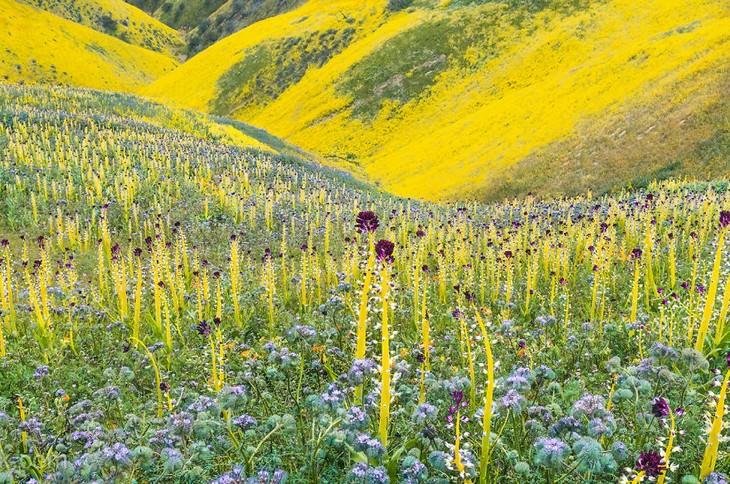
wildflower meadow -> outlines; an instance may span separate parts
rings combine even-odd
[[[0,483],[30,482],[399,483],[726,483],[729,471],[726,391],[730,380],[730,267],[727,262],[730,198],[727,181],[668,180],[604,195],[478,203],[438,204],[390,196],[345,174],[288,156],[241,148],[209,118],[126,96],[81,89],[0,86]]]

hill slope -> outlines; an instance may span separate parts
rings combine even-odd
[[[188,53],[194,54],[211,45],[222,38],[238,31],[256,22],[285,12],[305,2],[304,0],[126,0],[131,4],[136,5],[153,15],[166,24],[187,32]]]
[[[64,18],[92,28],[98,31],[118,38],[128,43],[154,51],[172,54],[181,50],[184,44],[182,36],[178,32],[139,9],[122,0],[22,0],[22,2],[32,5]]]
[[[120,91],[132,91],[176,67],[176,62],[168,56],[135,46],[52,14],[12,0],[0,0],[0,15],[5,27],[0,32],[0,45],[3,55],[0,59],[0,79],[6,82],[51,83]]]
[[[589,188],[604,190],[625,182],[642,183],[645,178],[696,171],[710,174],[727,170],[728,138],[727,63],[730,58],[730,6],[722,0],[650,0],[638,3],[627,0],[522,2],[423,2],[401,11],[388,11],[385,1],[361,3],[311,0],[298,9],[258,23],[215,44],[151,86],[146,93],[188,106],[248,121],[321,156],[324,160],[365,174],[396,194],[434,199],[499,196],[526,193],[573,192]]]

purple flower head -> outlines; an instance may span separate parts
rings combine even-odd
[[[201,336],[207,336],[211,334],[211,327],[207,321],[201,321],[196,327],[196,328],[198,332]]]
[[[716,472],[712,472],[704,479],[703,484],[728,484],[728,479],[726,475],[722,473]]]
[[[395,247],[394,243],[387,240],[381,240],[376,243],[375,248],[376,255],[378,260],[384,262],[391,263],[394,261],[393,252]]]
[[[377,216],[374,212],[370,211],[362,211],[357,214],[356,220],[356,230],[361,233],[372,233],[376,231],[379,226],[379,221]]]
[[[451,394],[454,404],[448,409],[448,413],[446,418],[447,422],[452,423],[454,415],[459,411],[461,407],[465,407],[469,404],[464,400],[464,394],[463,390],[454,390]]]
[[[463,390],[456,390],[452,392],[452,398],[454,402],[455,406],[459,406],[462,402],[464,398],[464,394]]]
[[[643,251],[639,248],[634,248],[631,253],[631,259],[637,261],[641,259]]]
[[[42,365],[37,368],[36,369],[34,373],[34,377],[37,381],[42,379],[49,374],[49,367],[45,365]]]
[[[662,418],[666,417],[670,414],[671,410],[667,401],[667,400],[661,397],[657,397],[652,401],[652,405],[651,407],[653,415],[657,418]]]
[[[666,468],[663,457],[657,452],[653,451],[641,452],[636,464],[636,470],[644,472],[648,477],[658,477]]]
[[[719,221],[721,227],[724,228],[728,227],[729,224],[730,226],[730,211],[726,211],[724,210],[720,212]]]
[[[249,415],[244,415],[233,418],[233,425],[242,429],[247,430],[256,426],[258,421],[253,417]]]

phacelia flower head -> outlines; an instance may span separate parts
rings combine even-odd
[[[356,219],[356,223],[355,227],[358,232],[363,233],[372,233],[376,231],[379,226],[379,221],[377,216],[374,212],[370,211],[362,211],[358,213]]]
[[[556,468],[560,466],[564,460],[570,453],[570,448],[563,440],[556,438],[551,438],[541,437],[536,440],[534,445],[536,452],[535,457],[535,461],[538,465],[542,465],[548,467]]]
[[[394,262],[393,252],[395,246],[393,242],[384,239],[377,242],[375,246],[376,255],[379,261],[390,263]]]
[[[648,477],[658,477],[666,468],[663,457],[657,452],[653,451],[641,452],[636,464],[636,470],[644,472]]]
[[[728,484],[728,479],[726,475],[718,472],[712,472],[704,479],[703,484]]]

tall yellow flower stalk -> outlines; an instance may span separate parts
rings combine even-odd
[[[6,278],[5,291],[8,310],[7,318],[11,330],[15,330],[16,326],[16,315],[14,301],[14,297],[12,281],[12,271],[10,251],[10,245],[8,240],[5,239],[0,242],[0,246],[4,247],[5,276]],[[0,278],[3,277],[1,268],[0,270]]]
[[[135,258],[137,261],[136,276],[134,308],[133,312],[132,331],[133,343],[136,348],[137,345],[136,340],[140,340],[140,328],[141,318],[142,296],[143,278],[142,269],[142,263],[141,258],[142,250],[138,248],[134,251]]]
[[[713,344],[718,347],[725,334],[725,323],[730,307],[730,276],[728,276],[726,280],[720,312],[717,320]]]
[[[481,443],[480,472],[480,483],[487,483],[487,473],[491,449],[490,448],[491,422],[494,390],[496,385],[494,371],[494,360],[491,346],[486,327],[480,315],[478,310],[474,308],[477,321],[481,330],[487,363],[487,383],[484,400],[483,423],[483,433]]]
[[[669,464],[674,441],[675,431],[675,420],[674,413],[670,408],[669,414],[670,420],[670,424],[669,435],[667,445],[665,449],[664,456],[664,460],[665,466],[661,472],[657,479],[657,484],[664,484],[666,477],[667,472],[669,468]]]
[[[3,327],[5,324],[3,320],[0,320],[0,358],[4,358],[6,355],[6,343],[4,333],[4,329]],[[0,285],[0,290],[4,289]]]
[[[700,473],[700,479],[702,480],[714,471],[718,456],[718,452],[720,440],[720,436],[723,426],[723,420],[725,409],[725,402],[727,389],[730,378],[730,368],[726,371],[720,391],[714,418],[710,430],[707,443],[703,457]],[[728,359],[730,367],[730,354]]]
[[[368,211],[364,211],[359,213],[356,219],[356,229],[363,234],[367,234],[368,240],[368,257],[363,282],[363,286],[359,304],[358,319],[356,334],[357,339],[356,344],[355,359],[365,359],[367,338],[367,322],[369,298],[372,281],[372,276],[375,265],[375,258],[374,233],[377,229],[379,225],[378,217],[372,212]],[[357,403],[361,403],[363,394],[363,386],[359,384],[355,391],[355,399]]]
[[[630,320],[631,324],[637,320],[638,308],[639,285],[642,251],[640,248],[634,248],[631,254],[631,258],[634,262],[634,273],[631,297],[631,304]]]
[[[720,275],[720,271],[725,241],[725,236],[726,228],[730,223],[730,211],[722,211],[720,215],[720,232],[718,236],[717,245],[711,278],[707,293],[703,315],[697,335],[695,343],[695,350],[702,352],[704,347],[704,341],[709,329],[710,320],[712,316]]]
[[[375,251],[378,260],[381,266],[381,298],[382,302],[381,331],[381,393],[379,423],[379,434],[381,442],[387,448],[388,431],[390,416],[391,385],[389,315],[389,305],[390,265],[393,261],[393,256],[394,244],[386,240],[380,240],[375,246]]]
[[[111,252],[113,253],[111,261],[112,275],[115,292],[117,296],[117,304],[121,320],[126,320],[128,316],[127,280],[125,265],[120,253],[120,249],[118,245],[114,245]]]
[[[301,258],[301,270],[300,293],[300,301],[303,308],[306,308],[308,303],[307,292],[308,292],[307,285],[307,279],[309,271],[308,268],[308,253],[307,255],[308,247],[307,243],[301,246],[302,253]]]
[[[419,403],[426,403],[425,386],[425,377],[427,372],[430,371],[430,324],[428,318],[427,308],[428,286],[424,284],[424,288],[421,300],[422,340],[423,363],[422,361],[419,395]]]
[[[163,396],[161,376],[158,364],[153,354],[141,340],[133,340],[136,346],[141,346],[149,359],[154,371],[156,393],[157,397],[158,409],[157,415],[160,419],[163,415]]]
[[[264,265],[262,273],[262,282],[266,292],[267,311],[268,315],[269,331],[272,336],[274,332],[274,299],[276,288],[276,276],[271,254],[269,249],[266,250],[263,261]]]
[[[231,293],[232,300],[234,311],[234,318],[237,324],[241,324],[239,301],[239,269],[240,265],[239,258],[239,251],[237,238],[234,234],[231,238],[230,259],[230,271]]]

